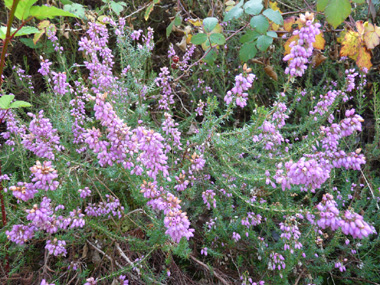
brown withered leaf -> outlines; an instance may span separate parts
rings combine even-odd
[[[327,58],[326,56],[325,56],[320,52],[316,50],[314,50],[312,60],[312,65],[315,69],[317,67],[324,62]]]
[[[264,68],[264,70],[268,76],[272,78],[273,80],[278,81],[278,76],[276,72],[274,70],[272,66],[268,65],[267,64]]]

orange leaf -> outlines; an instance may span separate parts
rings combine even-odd
[[[289,32],[293,31],[292,30],[293,23],[294,25],[296,21],[296,17],[294,16],[290,17],[289,17],[285,19],[284,20],[284,27],[285,31]]]
[[[363,46],[362,45],[359,49],[358,56],[356,62],[358,66],[360,69],[367,68],[368,70],[370,69],[372,65],[371,60],[371,55],[369,51]]]
[[[299,37],[298,35],[294,35],[290,37],[286,42],[284,46],[285,51],[284,52],[284,56],[290,54],[291,48],[289,45],[294,41],[296,41],[300,38]]]
[[[313,46],[314,48],[319,50],[323,50],[325,46],[325,40],[323,36],[323,35],[322,31],[321,33],[317,35],[315,39],[317,40],[313,43]]]
[[[358,53],[358,49],[360,42],[358,33],[354,31],[347,31],[342,42],[342,47],[340,52],[340,56],[354,56]]]

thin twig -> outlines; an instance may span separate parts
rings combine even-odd
[[[227,281],[220,275],[220,274],[215,271],[217,270],[213,270],[213,274],[221,283],[225,285],[229,285],[231,283]],[[195,257],[192,255],[190,255],[190,258],[194,261],[200,265],[208,271],[210,272],[210,268],[206,264],[199,260]]]

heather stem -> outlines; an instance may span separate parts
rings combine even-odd
[[[14,19],[14,15],[17,7],[20,0],[14,0],[10,11],[8,20],[7,25],[7,29],[6,36],[3,43],[4,43],[2,50],[0,62],[0,86],[2,85],[3,81],[2,76],[5,63],[5,58],[7,49],[10,42],[12,38],[10,32],[11,34],[11,27]]]

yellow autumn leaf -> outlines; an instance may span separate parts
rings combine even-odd
[[[284,56],[290,54],[291,50],[290,44],[294,41],[296,41],[300,38],[299,37],[298,35],[294,35],[292,36],[288,39],[284,45],[284,50],[285,48],[284,55]]]
[[[279,9],[278,4],[279,3],[275,2],[269,1],[269,6],[272,10],[277,11],[279,11],[281,13],[283,12]]]
[[[199,19],[190,19],[188,20],[193,26],[198,27],[202,26],[203,21]]]
[[[371,55],[369,51],[363,46],[362,45],[359,49],[358,54],[356,61],[356,63],[360,69],[366,68],[369,70],[372,66],[371,59]]]
[[[360,45],[360,42],[359,35],[357,32],[353,31],[347,31],[342,42],[342,47],[340,51],[340,56],[354,56],[358,53],[358,49]]]
[[[364,25],[364,41],[368,49],[372,49],[379,45],[380,41],[379,37],[375,31],[375,28],[373,24],[366,22]]]
[[[293,28],[292,26],[296,23],[296,17],[292,16],[293,17],[289,17],[285,19],[284,20],[284,24],[283,26],[285,31],[290,32],[294,29]]]
[[[325,46],[325,40],[323,36],[323,33],[321,33],[317,35],[315,39],[316,40],[313,44],[313,46],[314,48],[319,50],[323,50]]]

